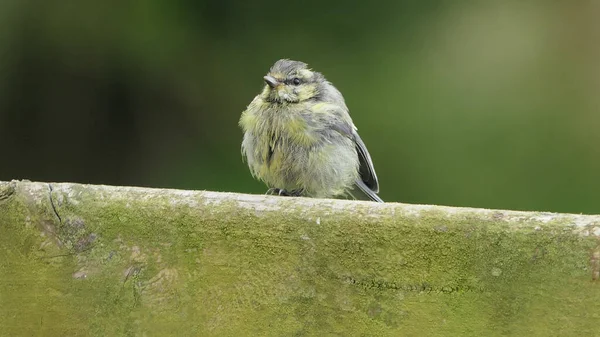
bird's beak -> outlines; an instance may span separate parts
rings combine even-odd
[[[264,81],[272,88],[274,88],[279,85],[279,84],[278,80],[271,76],[267,75],[268,76],[264,76]]]

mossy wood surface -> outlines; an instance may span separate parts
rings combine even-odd
[[[0,336],[425,336],[600,336],[600,216],[505,211],[282,197],[211,192],[16,181],[0,183]]]

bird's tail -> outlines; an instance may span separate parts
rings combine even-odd
[[[383,203],[384,201],[360,179],[356,179],[358,180],[354,183],[357,188],[353,189],[350,193],[355,199],[365,199],[365,197],[372,201],[379,202]]]

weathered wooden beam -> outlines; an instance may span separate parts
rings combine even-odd
[[[83,335],[272,336],[337,335],[390,336],[597,335],[600,330],[600,216],[492,210],[337,200],[327,200],[211,192],[18,181],[0,182],[0,335]]]

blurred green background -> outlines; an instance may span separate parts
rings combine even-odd
[[[267,189],[252,178],[240,155],[241,132],[237,125],[240,113],[263,86],[262,77],[278,58],[300,59],[322,73],[342,91],[362,137],[371,152],[380,181],[382,198],[387,201],[526,210],[600,213],[600,26],[598,2],[500,1],[461,2],[435,1],[384,1],[380,2],[310,1],[93,1],[82,2],[2,0],[0,7],[0,180],[22,179],[262,193]]]

